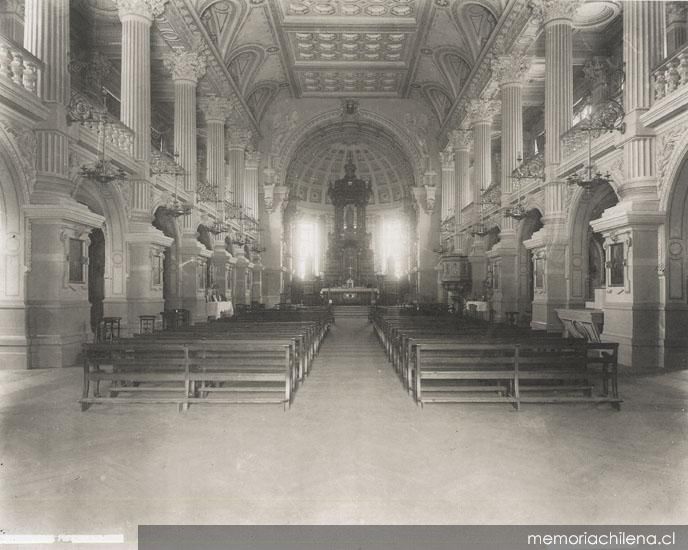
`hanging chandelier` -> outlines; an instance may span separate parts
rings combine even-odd
[[[151,173],[158,175],[169,175],[174,177],[175,181],[174,197],[172,202],[163,208],[169,216],[176,218],[189,215],[193,208],[191,204],[181,202],[178,197],[178,185],[180,176],[186,175],[186,171],[178,164],[179,152],[173,154],[173,160],[168,158],[162,152],[151,160]]]
[[[108,184],[126,180],[128,176],[124,169],[115,165],[112,161],[106,158],[106,129],[108,124],[112,124],[108,121],[107,102],[108,91],[104,88],[101,88],[102,100],[102,106],[97,109],[92,109],[87,115],[78,117],[79,123],[83,126],[97,124],[98,146],[98,156],[95,162],[82,164],[80,168],[79,175],[83,178],[102,184]]]
[[[515,205],[507,207],[504,212],[505,216],[519,221],[527,217],[528,211],[523,201],[522,192],[522,185],[528,181],[544,181],[544,158],[542,154],[538,154],[524,158],[520,153],[517,159],[518,165],[512,172],[510,178],[515,181],[515,185],[517,192],[517,200]]]

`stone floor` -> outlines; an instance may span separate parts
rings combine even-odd
[[[0,533],[124,533],[127,541],[134,541],[138,523],[265,524],[334,524],[688,523],[688,371],[624,376],[619,387],[625,401],[621,412],[597,405],[524,405],[520,413],[504,405],[434,405],[419,409],[402,389],[365,319],[341,319],[328,337],[305,385],[298,392],[291,410],[284,412],[281,406],[197,406],[179,415],[174,406],[95,406],[83,414],[78,407],[81,379],[79,369],[39,371],[0,371]]]

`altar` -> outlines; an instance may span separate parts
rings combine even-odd
[[[376,303],[379,291],[375,288],[359,287],[336,287],[334,288],[322,288],[320,294],[326,304],[330,302],[334,305],[370,305]]]
[[[213,302],[206,302],[206,312],[207,318],[218,319],[222,317],[230,317],[234,315],[233,305],[231,301],[217,301]]]

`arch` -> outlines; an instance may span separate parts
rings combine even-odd
[[[533,280],[533,271],[532,252],[525,247],[523,243],[528,240],[539,230],[543,227],[542,218],[542,214],[543,210],[541,205],[537,206],[527,204],[528,211],[526,216],[519,224],[517,234],[518,249],[517,266],[518,309],[521,320],[530,322],[530,318],[532,315],[532,303],[534,295]]]
[[[30,248],[26,240],[25,219],[21,208],[28,204],[31,178],[26,170],[30,168],[26,158],[22,158],[22,149],[17,141],[18,133],[0,123],[0,360],[6,368],[24,369],[29,367],[26,336],[25,285],[25,265],[30,265],[30,259],[26,257],[26,251]]]
[[[422,88],[424,94],[431,104],[440,123],[443,121],[451,108],[453,102],[450,93],[442,87],[436,84],[425,84]]]
[[[436,49],[434,53],[434,58],[435,62],[442,72],[444,77],[451,87],[454,97],[458,96],[470,73],[472,65],[469,61],[470,56],[460,49],[455,47],[444,46]]]
[[[688,338],[686,334],[685,327],[688,322],[688,155],[688,136],[684,136],[682,147],[683,156],[671,174],[671,184],[666,191],[662,204],[666,213],[665,225],[660,228],[660,255],[659,276],[664,279],[664,291],[660,298],[662,305],[660,316],[664,318],[660,323],[660,332],[663,342],[663,364],[667,367],[685,366],[688,356]]]
[[[586,300],[591,300],[594,282],[590,277],[591,271],[590,254],[591,250],[590,245],[593,235],[590,225],[591,221],[600,217],[604,211],[618,203],[618,198],[612,186],[607,184],[599,187],[589,192],[577,189],[573,197],[567,226],[568,244],[567,250],[568,282],[568,299],[570,307],[583,306]],[[598,275],[604,270],[603,266],[598,266]]]
[[[260,45],[247,44],[231,52],[226,61],[226,65],[228,70],[244,95],[251,84],[256,74],[258,69],[262,64],[266,56],[264,49]]]
[[[247,104],[251,110],[257,122],[260,123],[261,120],[271,102],[279,92],[279,83],[275,81],[261,81],[255,85],[251,91],[247,95]]]
[[[202,23],[211,40],[215,43],[219,51],[224,55],[228,52],[232,42],[237,34],[236,32],[244,20],[248,11],[248,7],[245,2],[234,0],[202,0],[197,8],[197,12]]]
[[[477,59],[482,50],[496,26],[498,17],[493,11],[493,7],[477,1],[469,2],[456,2],[452,9],[452,14],[457,25],[466,36],[473,39],[467,41],[472,50],[473,58]]]
[[[280,145],[277,150],[273,152],[278,178],[282,185],[286,185],[287,169],[295,154],[305,141],[317,133],[342,122],[342,112],[338,109],[323,113],[313,118],[289,135],[287,139],[282,139]],[[414,172],[414,180],[418,182],[422,181],[422,173],[425,168],[424,155],[418,143],[405,131],[394,122],[373,112],[361,109],[355,122],[362,127],[366,126],[373,130],[381,131],[392,139],[410,162]]]
[[[103,186],[77,176],[73,180],[75,184],[74,199],[88,207],[91,211],[104,217],[105,223],[103,230],[105,241],[105,300],[119,299],[126,297],[126,271],[127,273],[126,256],[127,201],[125,197],[126,193],[124,184],[108,186]]]

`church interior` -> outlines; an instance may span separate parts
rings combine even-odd
[[[687,523],[688,503],[688,2],[639,0],[0,0],[0,525],[4,533],[120,533],[134,545],[137,524],[428,524]]]

